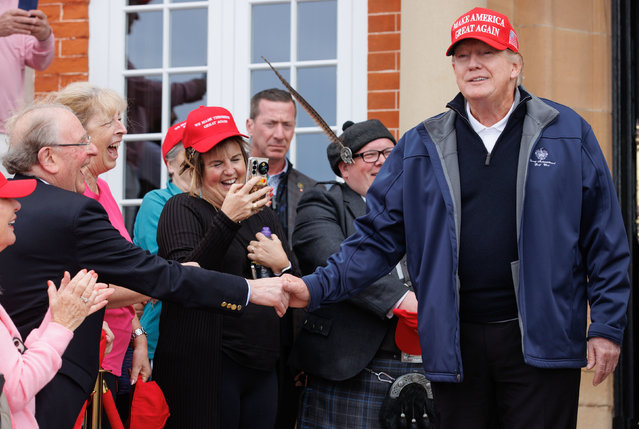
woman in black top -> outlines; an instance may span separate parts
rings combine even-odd
[[[163,389],[172,414],[165,427],[186,428],[273,428],[277,406],[277,382],[275,367],[279,354],[279,319],[272,308],[249,305],[240,317],[187,309],[175,303],[164,303],[160,323],[160,337],[155,355],[153,377]],[[181,262],[195,261],[205,268],[240,275],[251,279],[251,259],[268,267],[277,275],[290,268],[292,258],[278,238],[285,236],[274,212],[269,208],[272,189],[266,186],[254,192],[250,192],[259,179],[253,178],[245,184],[247,155],[242,138],[228,110],[217,107],[200,107],[189,114],[183,141],[187,155],[186,167],[193,171],[190,193],[179,194],[171,198],[163,209],[158,226],[157,238],[160,256]],[[263,227],[269,227],[273,233],[270,240],[260,233]]]

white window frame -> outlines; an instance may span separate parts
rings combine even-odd
[[[89,81],[97,85],[111,88],[124,95],[126,76],[148,75],[150,69],[139,70],[125,70],[125,12],[192,8],[207,5],[209,20],[208,66],[202,67],[171,68],[171,72],[207,72],[207,101],[209,105],[222,105],[233,113],[240,131],[245,132],[245,122],[249,115],[250,83],[251,4],[283,3],[283,0],[217,0],[171,3],[167,0],[160,4],[141,6],[125,6],[126,0],[111,0],[106,1],[91,1],[89,7],[90,38],[89,43]],[[337,0],[337,60],[297,62],[294,41],[291,50],[291,61],[273,63],[277,67],[295,67],[325,65],[337,65],[337,100],[335,132],[345,120],[361,121],[367,118],[368,0]],[[124,160],[120,159],[117,166],[102,176],[109,184],[115,199],[122,206],[139,206],[141,199],[124,199]],[[169,105],[169,79],[165,78],[163,92],[162,133],[138,135],[137,140],[161,140],[169,125],[167,121]],[[163,16],[163,25],[166,30],[163,35],[163,67],[152,70],[165,77],[167,73],[170,34],[169,16],[166,12]],[[319,127],[296,127],[296,134],[322,132]],[[291,20],[297,16],[294,10],[298,3],[310,0],[291,0]],[[290,152],[292,163],[296,163],[296,142],[294,138]],[[296,22],[291,22],[291,41],[297,40]],[[162,165],[162,187],[166,181],[166,168]],[[265,64],[252,66],[256,69],[269,67]],[[125,141],[132,141],[131,137],[125,135]],[[292,79],[291,83],[295,88],[296,82]]]

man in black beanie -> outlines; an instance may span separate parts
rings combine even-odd
[[[308,374],[308,383],[302,395],[298,417],[298,429],[325,427],[330,422],[332,428],[379,428],[379,409],[393,379],[409,372],[423,373],[420,356],[410,356],[400,350],[395,343],[397,320],[392,311],[397,308],[416,313],[417,305],[415,295],[410,288],[405,265],[401,262],[389,273],[349,300],[327,306],[305,315],[302,329],[293,348],[290,364]],[[396,143],[395,138],[379,120],[372,119],[358,123],[346,122],[339,140],[353,152],[353,164],[346,164],[341,160],[339,147],[333,142],[327,149],[327,156],[332,169],[345,183],[334,183],[328,191],[322,184],[306,191],[299,203],[293,237],[293,247],[303,273],[310,274],[319,266],[324,266],[328,257],[338,250],[343,240],[354,233],[354,219],[366,213],[365,195],[368,189]],[[388,382],[380,382],[375,373],[383,372],[389,375]]]

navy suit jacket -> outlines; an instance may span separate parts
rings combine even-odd
[[[16,243],[0,253],[0,283],[3,289],[0,301],[24,337],[40,324],[48,308],[47,280],[52,280],[58,284],[65,270],[73,275],[82,268],[93,269],[99,274],[99,281],[119,285],[162,300],[178,302],[187,307],[218,310],[234,313],[241,313],[246,303],[248,287],[244,278],[182,265],[150,254],[127,241],[112,226],[105,211],[98,202],[82,195],[61,189],[38,180],[36,189],[30,196],[20,199],[22,208],[17,214],[15,225]],[[40,427],[70,428],[94,385],[97,376],[100,333],[104,311],[89,316],[77,330],[62,358],[62,367],[53,379],[36,397],[36,416]],[[27,178],[17,174],[15,178]]]

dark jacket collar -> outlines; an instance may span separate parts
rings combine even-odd
[[[466,115],[465,101],[464,97],[460,91],[454,99],[447,103],[446,107],[452,109],[459,115],[468,120],[467,113]],[[516,90],[520,92],[520,99],[519,103],[515,108],[515,110],[519,109],[526,102],[532,98],[530,94],[525,90],[523,86],[519,86]]]

